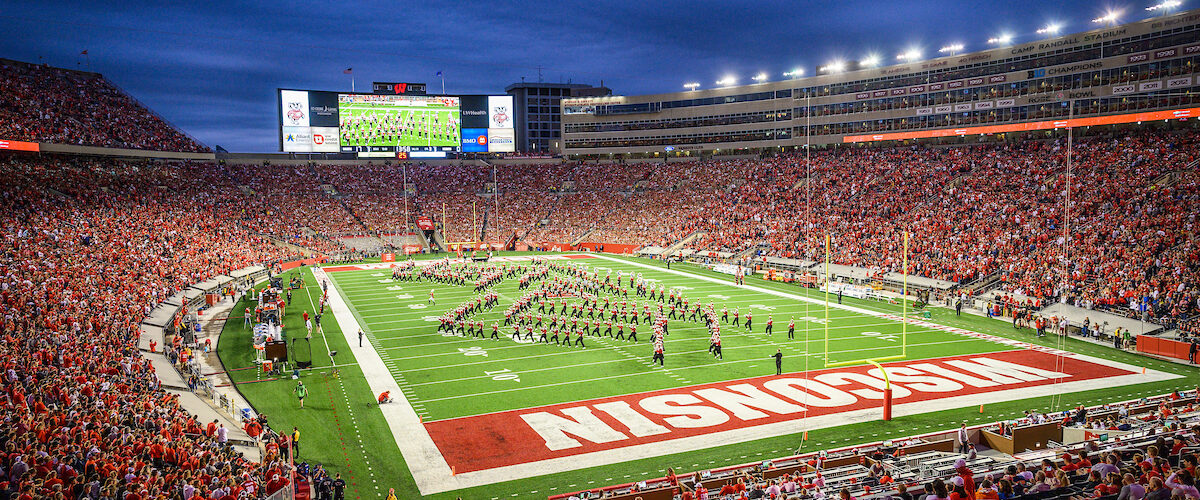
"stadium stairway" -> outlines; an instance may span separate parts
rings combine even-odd
[[[433,231],[432,235],[431,242],[434,248],[441,252],[445,252],[447,248],[442,230],[438,229]]]
[[[670,256],[688,244],[705,235],[707,233],[703,231],[694,231],[677,242],[672,244],[659,253],[660,256]]]
[[[186,382],[166,356],[160,352],[154,352],[140,351],[142,357],[150,361],[154,369],[156,375],[164,389],[177,389],[187,390],[188,387]]]
[[[257,443],[239,425],[222,412],[216,410],[202,398],[189,390],[167,389],[167,392],[178,396],[180,405],[189,412],[196,416],[196,421],[202,426],[214,420],[223,425],[228,431],[228,442],[233,448],[242,453],[249,460],[260,462],[262,457],[262,452]]]
[[[598,230],[598,227],[593,227],[576,237],[572,239],[569,243],[569,245],[574,246],[579,244],[584,241],[587,237],[593,233]]]

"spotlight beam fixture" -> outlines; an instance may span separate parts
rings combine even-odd
[[[690,83],[685,83],[683,86],[689,90],[692,91],[696,90],[700,85],[699,83],[692,82]]]
[[[730,86],[736,84],[737,80],[735,76],[729,75],[715,82],[717,85],[726,86]]]
[[[1046,35],[1046,34],[1053,35],[1058,33],[1062,28],[1061,24],[1056,23],[1052,23],[1036,31],[1037,34]]]
[[[1166,11],[1174,10],[1182,5],[1182,1],[1178,0],[1165,0],[1165,1],[1147,8],[1144,10],[1149,11],[1155,11],[1159,10]]]
[[[1006,45],[1010,43],[1013,39],[1013,35],[1006,33],[995,37],[990,38],[987,42],[989,44],[995,44]]]
[[[949,53],[952,55],[964,49],[964,45],[960,43],[956,43],[941,48],[937,51],[940,53]]]
[[[791,71],[783,73],[783,77],[796,78],[803,75],[804,73],[803,69],[797,68]]]
[[[1121,13],[1120,11],[1108,11],[1105,15],[1092,20],[1093,23],[1110,24],[1114,24],[1117,20]]]
[[[768,76],[766,73],[760,73],[756,75],[751,79],[757,82],[763,82],[767,80]]]
[[[839,60],[838,61],[834,61],[819,69],[822,71],[830,73],[839,73],[845,70],[845,63]]]
[[[921,55],[922,55],[920,51],[916,49],[911,49],[903,53],[898,55],[896,60],[907,61],[914,61],[920,59]]]

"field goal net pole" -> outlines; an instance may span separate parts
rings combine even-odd
[[[829,344],[829,303],[831,284],[830,262],[831,242],[831,237],[827,234],[825,240],[825,301],[824,342],[824,367],[828,368],[869,363],[874,364],[879,361],[893,361],[907,358],[907,302],[901,296],[902,308],[902,330],[901,334],[902,352],[897,355],[877,357],[831,362]],[[907,296],[907,258],[909,234],[905,232],[903,238],[904,257],[903,255],[904,266],[903,291]]]
[[[902,358],[907,356],[907,305],[908,288],[907,284],[908,266],[909,242],[909,232],[905,231],[903,235],[903,254],[902,275],[903,283],[901,300],[902,308],[902,332],[901,337],[902,349],[901,356]],[[890,388],[888,391],[890,400]]]

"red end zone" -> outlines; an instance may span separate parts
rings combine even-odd
[[[760,426],[822,416],[880,407],[884,382],[878,369],[866,365],[815,371],[763,377],[487,414],[425,423],[425,427],[449,465],[462,473],[729,431],[748,430]],[[1135,372],[1069,356],[1059,357],[1032,349],[886,364],[896,405],[1046,385],[1058,382],[1076,382],[1131,375]],[[947,410],[931,402],[927,411]]]

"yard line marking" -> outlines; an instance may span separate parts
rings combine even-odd
[[[561,351],[544,354],[498,358],[475,362],[452,364],[440,364],[433,366],[412,368],[401,370],[406,373],[410,372],[476,365],[522,359],[534,359],[546,357],[574,354],[579,351]],[[909,343],[909,347],[924,345],[938,345],[948,343],[966,342],[970,341],[979,342],[986,342],[980,339],[968,338],[926,343]],[[444,353],[391,358],[397,360],[406,360],[455,355],[461,355],[460,351]],[[873,348],[863,348],[828,352],[832,353],[844,353],[868,350],[895,349],[896,346],[886,345]],[[689,341],[707,340],[708,339],[691,338],[669,340],[663,343],[675,343]],[[761,345],[752,345],[750,346],[733,346],[723,349],[724,351],[749,348],[761,348]],[[604,347],[600,349],[611,350],[616,347]],[[526,347],[526,345],[507,347]],[[504,346],[495,350],[506,349]],[[693,352],[705,352],[703,351],[689,351]]]
[[[623,374],[601,377],[592,377],[585,381],[570,380],[570,381],[490,391],[428,399],[423,399],[424,403],[490,395],[541,388],[559,386],[599,380],[605,380],[647,374],[656,372],[651,371],[633,374]],[[737,363],[754,362],[760,361],[756,359],[745,359],[720,362],[707,365],[696,365],[674,368],[672,370],[686,370],[698,368],[709,368],[713,366]],[[952,341],[946,341],[946,343],[975,341],[979,339],[961,339]],[[924,359],[939,359],[946,356],[938,356]],[[919,360],[904,359],[905,362],[914,362]],[[849,350],[843,352],[856,352],[861,350]],[[445,367],[431,367],[430,369],[441,368]],[[801,371],[793,371],[792,373],[801,373]],[[693,353],[705,351],[693,351]]]

